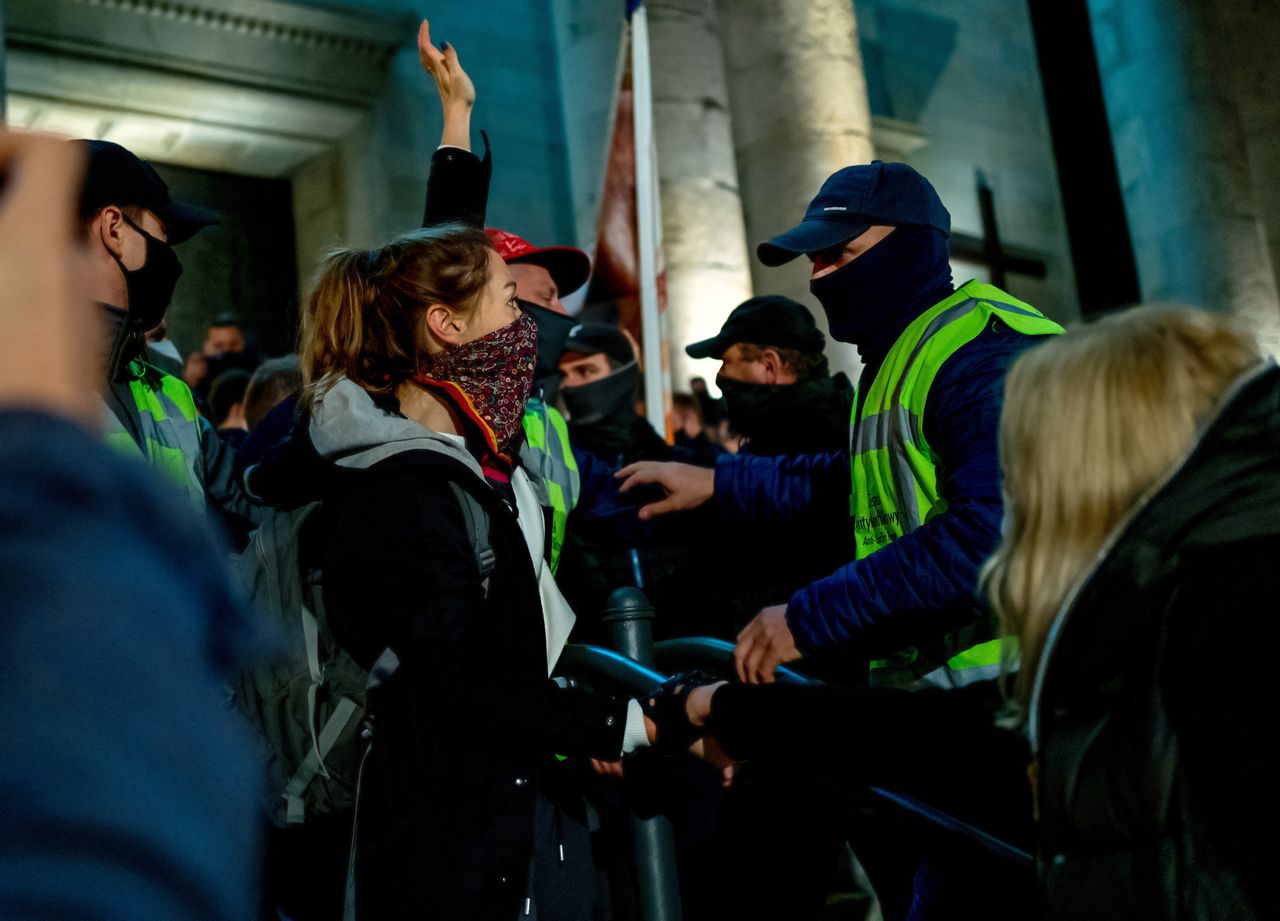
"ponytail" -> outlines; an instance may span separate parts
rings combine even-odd
[[[303,378],[303,402],[308,408],[344,376],[372,394],[389,394],[418,370],[422,318],[428,305],[439,302],[465,312],[473,311],[488,279],[491,245],[482,230],[455,225],[442,225],[403,236],[383,246],[370,249],[341,249],[331,252],[322,263],[303,317],[300,349]]]

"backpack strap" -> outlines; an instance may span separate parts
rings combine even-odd
[[[476,497],[455,482],[450,481],[450,486],[458,500],[481,577],[482,589],[487,598],[490,582],[490,577],[496,566],[496,556],[489,541],[489,516]]]
[[[287,810],[287,820],[289,824],[301,824],[305,817],[303,794],[318,772],[328,776],[324,764],[324,759],[358,709],[356,703],[345,697],[340,697],[325,725],[313,740],[314,744],[283,791]],[[314,728],[314,709],[312,709],[312,722]]]

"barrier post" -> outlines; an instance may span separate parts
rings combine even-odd
[[[645,921],[680,921],[682,916],[675,856],[674,834],[669,819],[661,815],[644,818],[632,814],[630,818],[640,920]],[[609,631],[610,641],[616,651],[646,667],[653,668],[654,648],[652,632],[653,608],[642,591],[631,586],[616,589],[610,596],[603,613],[603,620]]]

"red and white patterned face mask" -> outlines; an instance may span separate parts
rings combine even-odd
[[[450,347],[434,358],[430,370],[417,376],[414,382],[448,398],[450,404],[468,421],[478,426],[491,452],[509,456],[521,428],[524,409],[532,387],[537,350],[537,327],[532,318],[523,312],[515,321],[493,332],[466,343]]]

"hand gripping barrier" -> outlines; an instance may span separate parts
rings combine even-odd
[[[911,796],[879,787],[869,787],[873,796],[934,826],[955,834],[1001,858],[1020,865],[1032,865],[1034,857],[1024,850]],[[734,670],[733,659],[733,644],[713,638],[693,637],[662,641],[655,644],[654,650],[657,664],[664,670],[675,672],[695,668],[714,674],[732,675]],[[817,685],[823,682],[782,666],[775,673],[779,683]]]
[[[733,643],[699,636],[652,642],[653,609],[641,591],[630,587],[616,590],[608,599],[603,618],[610,630],[610,641],[617,651],[584,645],[567,645],[563,651],[556,672],[571,678],[584,678],[601,687],[634,696],[649,692],[672,673],[696,668],[712,674],[733,675]],[[681,921],[681,911],[672,829],[666,817],[631,817],[640,921]],[[946,831],[1015,864],[1030,865],[1034,860],[1031,854],[914,797],[879,787],[870,787],[871,794],[883,802],[933,826]],[[775,672],[779,683],[819,685],[823,682],[782,666]]]
[[[639,589],[622,588],[610,595],[602,618],[609,627],[611,642],[618,652],[585,645],[566,645],[557,664],[557,673],[572,678],[586,678],[601,686],[633,696],[640,696],[652,690],[668,677],[653,669],[652,607]],[[662,815],[645,817],[632,815],[630,820],[639,921],[681,921],[682,915],[675,855],[674,835],[669,819]]]

